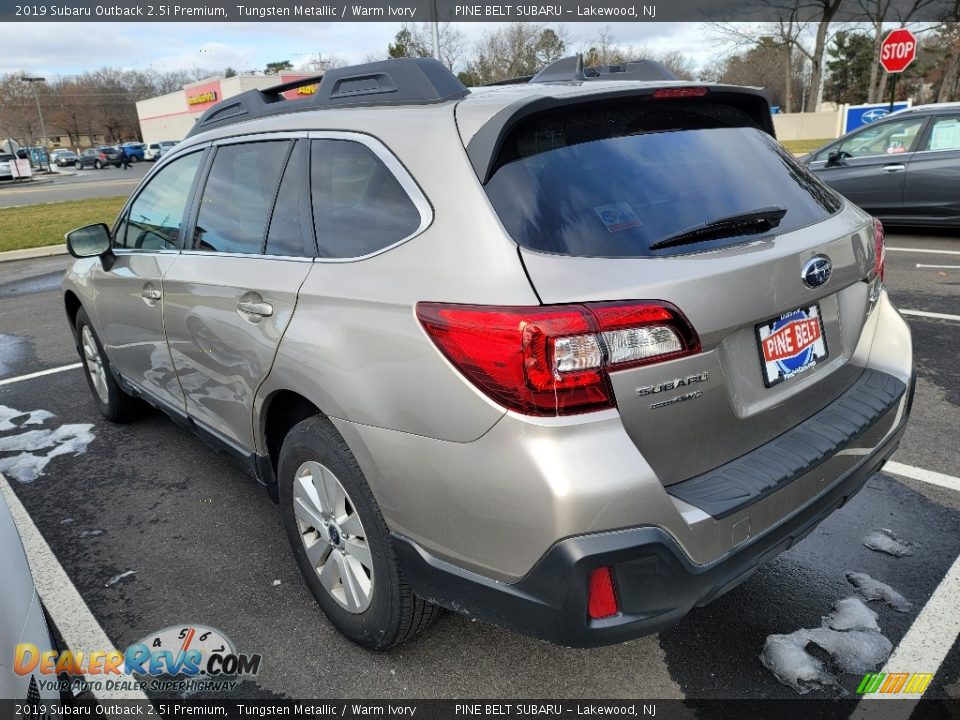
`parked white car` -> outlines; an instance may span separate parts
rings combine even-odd
[[[144,154],[144,160],[157,160],[165,153],[178,144],[174,141],[159,141],[161,142],[150,143],[145,145]]]
[[[15,156],[7,154],[0,154],[0,179],[13,179],[13,169],[11,166],[15,159]]]

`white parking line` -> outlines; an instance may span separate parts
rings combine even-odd
[[[66,365],[10,378],[0,379],[0,386],[12,384],[32,379],[66,371],[81,368],[83,363],[78,362],[72,364]]]
[[[945,265],[927,264],[923,264],[917,263],[916,268],[946,269],[960,269],[960,265]]]
[[[893,652],[880,672],[885,673],[936,673],[960,634],[960,613],[956,612],[960,597],[960,558],[957,558],[920,612],[907,632]],[[880,697],[903,699],[918,699],[922,694],[897,693],[893,694],[873,694],[864,696],[870,698]]]
[[[960,255],[960,250],[950,250],[911,248],[892,247],[888,246],[884,249],[888,252],[899,252],[924,253],[931,254]]]
[[[956,321],[960,322],[960,315],[956,315],[923,311],[916,310],[900,309],[901,314],[909,316]]]
[[[917,480],[930,484],[935,485],[960,492],[960,478],[891,461],[883,466],[882,472],[888,473]]]
[[[86,652],[111,650],[116,647],[110,640],[91,612],[83,599],[4,476],[0,473],[0,490],[5,498],[18,529],[29,561],[37,591],[45,607],[68,647],[73,650]],[[99,698],[122,699],[149,702],[148,698],[141,690],[109,690]],[[131,684],[137,682],[133,677],[121,675],[114,678]],[[86,676],[88,682],[102,678]]]

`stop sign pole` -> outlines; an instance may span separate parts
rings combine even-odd
[[[911,31],[905,28],[892,30],[881,43],[880,62],[886,72],[893,76],[889,111],[893,112],[895,97],[895,89],[898,76],[912,63],[916,56],[917,43],[916,38]]]

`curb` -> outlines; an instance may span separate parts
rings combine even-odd
[[[0,182],[0,189],[7,188],[13,188],[32,187],[38,185],[50,184],[55,183],[56,179],[54,178],[48,178],[46,177],[42,179],[31,180],[26,182],[6,181]]]
[[[0,252],[0,263],[5,262],[46,257],[66,254],[67,251],[65,243],[57,245],[47,246],[36,248],[31,248]]]

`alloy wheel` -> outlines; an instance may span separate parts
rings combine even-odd
[[[326,591],[345,609],[354,614],[363,613],[370,605],[374,580],[372,558],[365,531],[354,504],[343,486],[331,470],[319,462],[308,461],[301,464],[295,475],[293,493],[293,508],[306,556]]]
[[[103,360],[96,342],[88,325],[83,325],[81,332],[81,342],[86,368],[91,380],[91,384],[101,401],[105,404],[109,403],[109,393],[107,385],[106,370]]]

